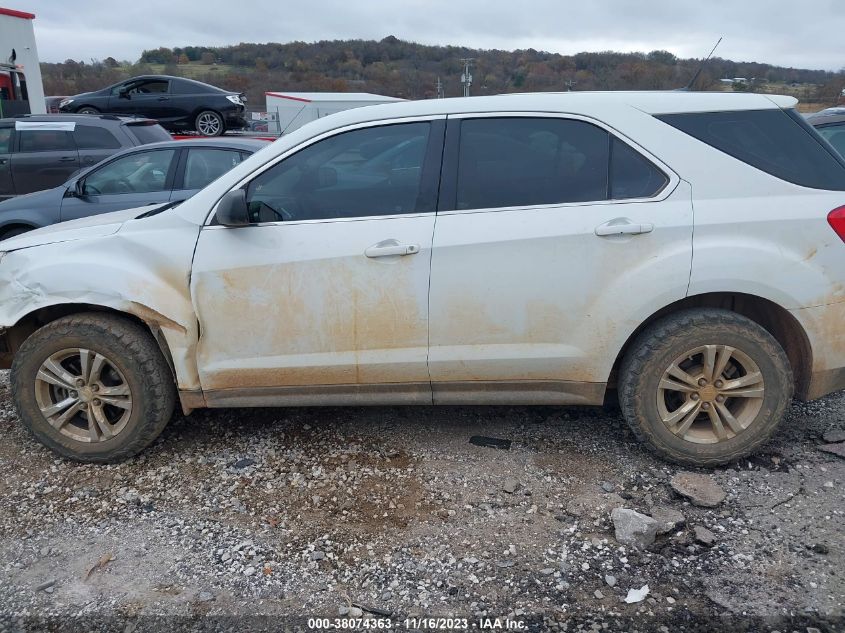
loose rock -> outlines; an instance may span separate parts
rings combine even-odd
[[[42,583],[35,587],[36,592],[40,591],[44,591],[51,588],[55,585],[57,581],[55,579],[51,579]]]
[[[714,533],[706,528],[702,526],[695,526],[694,529],[695,540],[700,543],[708,547],[713,545],[716,541],[716,537]]]
[[[827,452],[838,456],[845,459],[845,443],[837,443],[835,444],[828,444],[817,447],[822,451]]]
[[[509,478],[504,481],[503,487],[503,491],[509,494],[513,494],[518,489],[520,485],[518,481],[514,478]]]
[[[612,511],[611,516],[615,529],[616,540],[620,543],[644,549],[654,542],[658,528],[658,522],[652,518],[630,509],[616,508]]]
[[[681,512],[667,506],[654,506],[651,511],[651,517],[658,522],[658,534],[664,534],[672,531],[684,525],[685,523],[685,517]]]
[[[674,491],[690,500],[693,505],[704,507],[715,507],[722,503],[726,497],[725,491],[716,484],[710,476],[688,472],[681,472],[672,477],[670,484]]]
[[[828,443],[834,443],[845,442],[845,430],[829,430],[824,433],[823,436],[824,441]]]

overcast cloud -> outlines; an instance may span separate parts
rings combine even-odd
[[[36,40],[42,61],[103,59],[108,56],[135,61],[143,49],[192,45],[222,45],[250,42],[316,41],[322,39],[380,39],[388,35],[420,43],[461,45],[509,50],[528,47],[567,54],[597,50],[644,51],[666,49],[682,57],[703,57],[721,35],[725,37],[715,55],[739,61],[757,61],[786,66],[837,70],[845,66],[845,0],[819,0],[807,4],[793,0],[583,0],[577,3],[566,0],[310,0],[299,1],[166,0],[72,0],[6,0],[2,5],[35,13]]]

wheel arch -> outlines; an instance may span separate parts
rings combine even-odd
[[[76,314],[87,313],[101,313],[110,314],[124,318],[141,326],[150,333],[156,342],[169,367],[175,384],[177,383],[177,376],[174,362],[168,345],[159,326],[152,322],[143,319],[139,315],[106,306],[86,303],[62,303],[38,308],[22,317],[12,326],[5,330],[2,340],[3,345],[0,354],[0,368],[7,369],[11,367],[12,359],[25,340],[39,328],[60,318]]]
[[[6,235],[10,232],[16,229],[34,230],[41,227],[34,224],[16,220],[13,220],[0,226],[0,241],[6,239]]]
[[[768,331],[784,349],[793,371],[796,397],[803,400],[808,396],[813,363],[812,348],[806,332],[797,319],[784,308],[773,301],[754,295],[737,292],[710,292],[686,297],[659,309],[642,322],[630,335],[618,353],[608,379],[608,389],[615,390],[619,368],[626,354],[642,332],[661,318],[682,310],[693,308],[718,308],[739,314],[748,318]]]

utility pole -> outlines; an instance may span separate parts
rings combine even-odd
[[[567,88],[568,91],[573,91],[575,86],[576,84],[577,86],[577,81],[571,79],[566,81],[565,80],[564,84]]]
[[[461,83],[463,86],[463,97],[470,97],[470,89],[473,79],[471,72],[471,68],[475,58],[464,58],[460,60],[464,66],[464,70],[461,76]]]
[[[438,75],[436,83],[436,98],[440,99],[445,97],[443,85],[440,77]]]

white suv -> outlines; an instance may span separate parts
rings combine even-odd
[[[568,93],[409,102],[350,110],[307,125],[254,155],[183,204],[114,213],[40,230],[0,243],[0,321],[3,350],[21,420],[41,442],[64,456],[97,463],[122,459],[148,446],[168,422],[178,397],[184,412],[200,407],[395,404],[600,404],[614,391],[631,426],[659,455],[699,466],[722,463],[752,452],[773,434],[793,395],[809,400],[845,387],[845,163],[794,111],[795,99],[748,94],[644,93]]]

